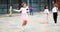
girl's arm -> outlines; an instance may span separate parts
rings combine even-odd
[[[22,10],[20,9],[21,10],[14,9],[13,10],[13,11],[20,12]]]

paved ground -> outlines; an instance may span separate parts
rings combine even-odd
[[[59,12],[58,18],[58,22],[55,26],[52,16],[52,13],[49,14],[49,16],[48,20],[49,18],[48,23],[45,23],[46,21],[45,15],[42,13],[35,13],[33,16],[29,15],[29,19],[28,23],[24,29],[23,31],[22,29],[22,25],[21,27],[22,22],[20,18],[20,15],[19,14],[15,14],[11,17],[1,17],[0,20],[0,32],[22,32],[20,31],[25,32],[60,32],[60,14]]]

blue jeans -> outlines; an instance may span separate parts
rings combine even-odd
[[[32,10],[30,10],[30,15],[33,15],[34,13],[34,11]]]

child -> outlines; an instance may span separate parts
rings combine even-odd
[[[33,15],[34,12],[33,9],[32,5],[29,9],[30,11],[30,15]]]
[[[45,10],[44,11],[46,18],[47,21],[45,22],[48,23],[48,15],[49,13],[48,6],[45,6]]]
[[[27,10],[28,10],[28,8],[26,8],[26,3],[23,3],[21,8],[20,8],[20,10],[14,10],[18,12],[20,12],[21,11],[21,18],[23,22],[22,24],[23,27],[26,26],[28,20]],[[24,28],[23,29],[24,29]]]
[[[22,6],[24,7],[21,8],[22,12],[21,17],[23,21],[22,27],[23,26],[25,26],[27,24],[28,18],[27,12],[26,3],[23,3]]]
[[[52,8],[53,16],[54,22],[57,23],[57,19],[58,13],[57,12],[58,10],[57,5],[56,3],[53,9]]]

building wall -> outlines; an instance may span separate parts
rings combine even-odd
[[[2,13],[3,14],[8,12],[6,11],[7,9],[6,10],[7,6],[7,0],[6,1],[4,0],[0,0],[0,15]]]
[[[20,9],[22,1],[23,2],[27,2],[26,3],[30,5],[28,6],[33,6],[35,12],[36,11],[37,12],[44,11],[45,4],[46,5],[48,5],[50,11],[52,8],[54,3],[51,3],[55,0],[28,0],[30,1],[26,0],[11,0],[11,2],[13,9]],[[10,0],[0,0],[0,14],[3,13],[3,14],[8,13],[9,13],[9,10],[8,10],[10,6]],[[13,12],[14,12],[14,11],[13,10]]]
[[[9,13],[10,4],[10,0],[0,0],[0,14],[5,14]],[[13,8],[17,8],[15,7],[18,6],[17,2],[19,1],[17,0],[11,0],[11,1]]]
[[[60,0],[56,0],[56,2],[58,5],[59,11],[60,9]]]
[[[36,0],[38,1],[34,0],[31,0],[29,4],[30,4],[30,7],[31,5],[34,9],[34,11],[38,11],[36,12],[43,11],[44,10],[44,6],[47,5],[48,5],[48,1],[46,0]]]

